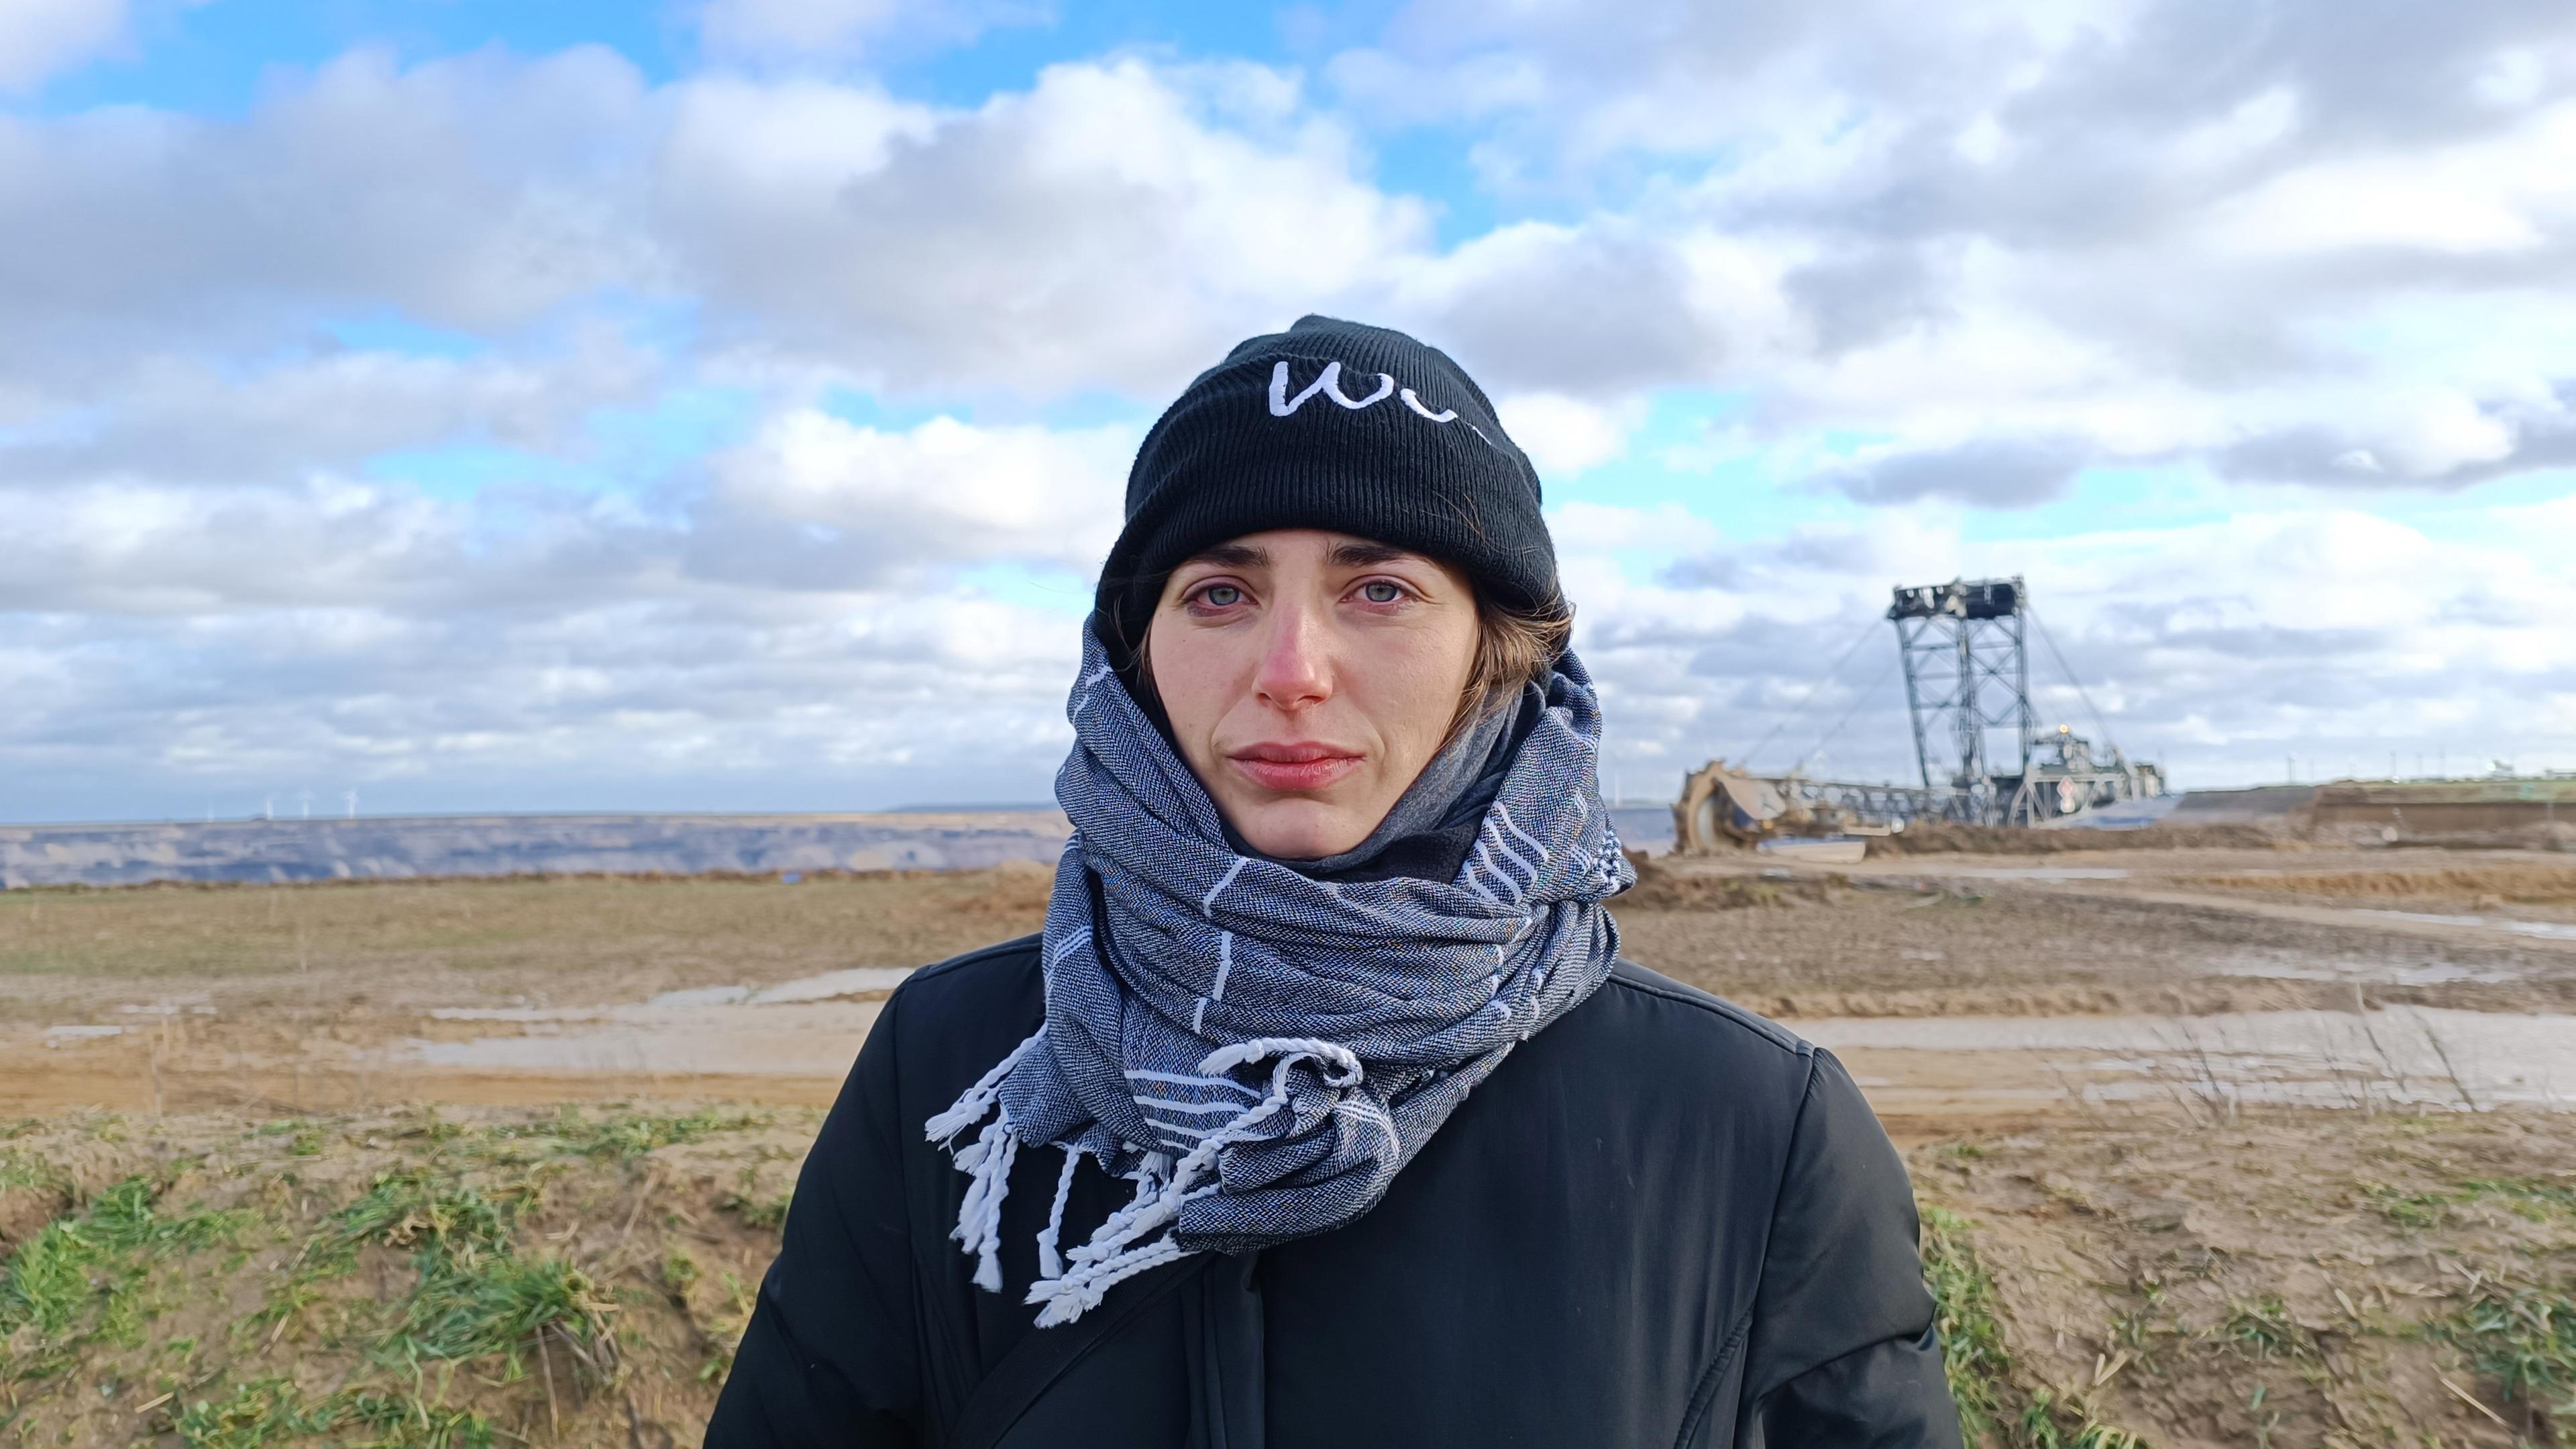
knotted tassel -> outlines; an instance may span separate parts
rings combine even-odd
[[[1030,1289],[1025,1302],[1045,1305],[1037,1321],[1040,1328],[1068,1323],[1097,1306],[1117,1283],[1188,1255],[1171,1232],[1185,1203],[1221,1190],[1214,1178],[1218,1153],[1227,1145],[1250,1138],[1254,1125],[1288,1106],[1290,1073],[1301,1060],[1323,1063],[1319,1074],[1328,1086],[1347,1089],[1360,1081],[1364,1070],[1354,1053],[1337,1044],[1316,1039],[1262,1039],[1217,1049],[1201,1061],[1200,1071],[1209,1075],[1275,1057],[1269,1093],[1203,1139],[1194,1150],[1174,1164],[1158,1192],[1150,1169],[1139,1168],[1137,1197],[1103,1224],[1088,1242],[1072,1250],[1063,1273],[1042,1276]]]
[[[997,1101],[1002,1082],[1019,1062],[1045,1035],[1045,1027],[1041,1025],[963,1093],[951,1107],[929,1118],[925,1123],[925,1137],[934,1144],[947,1145],[960,1133],[981,1119]]]
[[[1082,1153],[1080,1148],[1068,1145],[1063,1149],[1064,1162],[1048,1222],[1037,1240],[1040,1279],[1050,1279],[1062,1276],[1064,1265],[1058,1249],[1065,1210]]]
[[[1000,1110],[972,1146],[956,1154],[957,1166],[971,1175],[952,1237],[960,1241],[963,1251],[979,1259],[973,1282],[986,1291],[999,1292],[1002,1284],[998,1247],[1001,1204],[1008,1190],[1008,1177],[1017,1154],[1018,1140],[1012,1132],[1007,1108]]]

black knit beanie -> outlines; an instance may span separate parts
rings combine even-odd
[[[1546,609],[1560,599],[1556,563],[1535,469],[1502,429],[1485,394],[1451,358],[1403,332],[1310,315],[1283,332],[1248,339],[1192,382],[1149,432],[1132,467],[1125,498],[1125,526],[1105,562],[1094,603],[1099,636],[1121,661],[1143,638],[1169,571],[1211,545],[1264,530],[1316,527],[1422,552],[1466,573],[1483,596],[1518,609]]]

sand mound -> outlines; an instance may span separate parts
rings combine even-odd
[[[1614,899],[1614,908],[1631,910],[1714,911],[1820,904],[1833,900],[1835,889],[1849,883],[1841,876],[1752,877],[1733,873],[1697,872],[1638,850],[1627,853],[1638,874],[1638,884]]]
[[[2075,828],[2031,829],[1967,825],[1936,821],[1920,821],[1891,837],[1871,839],[1869,849],[1872,856],[1947,854],[2039,855],[2114,850],[2217,848],[2300,849],[2302,844],[2281,827],[2259,824],[2233,824],[2194,826],[2158,825],[2132,830],[2110,830]]]
[[[2576,863],[2492,864],[2479,863],[2423,869],[2306,872],[2251,877],[2239,874],[2203,874],[2174,876],[2174,884],[2232,890],[2257,890],[2327,898],[2407,898],[2552,905],[2576,904]]]

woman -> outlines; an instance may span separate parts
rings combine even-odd
[[[1623,960],[1604,900],[1633,881],[1598,794],[1596,693],[1573,654],[1536,477],[1477,387],[1446,356],[1399,333],[1311,317],[1241,346],[1190,385],[1141,446],[1068,707],[1077,738],[1057,790],[1074,827],[1042,933],[919,971],[890,999],[814,1149],[707,1441],[720,1449],[778,1446],[1745,1446],[1957,1444],[1902,1165],[1840,1065],[1771,1024]]]

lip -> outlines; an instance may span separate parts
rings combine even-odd
[[[1250,781],[1265,790],[1277,793],[1313,793],[1329,787],[1355,771],[1362,763],[1364,757],[1345,748],[1316,742],[1264,742],[1230,753],[1228,761]]]

